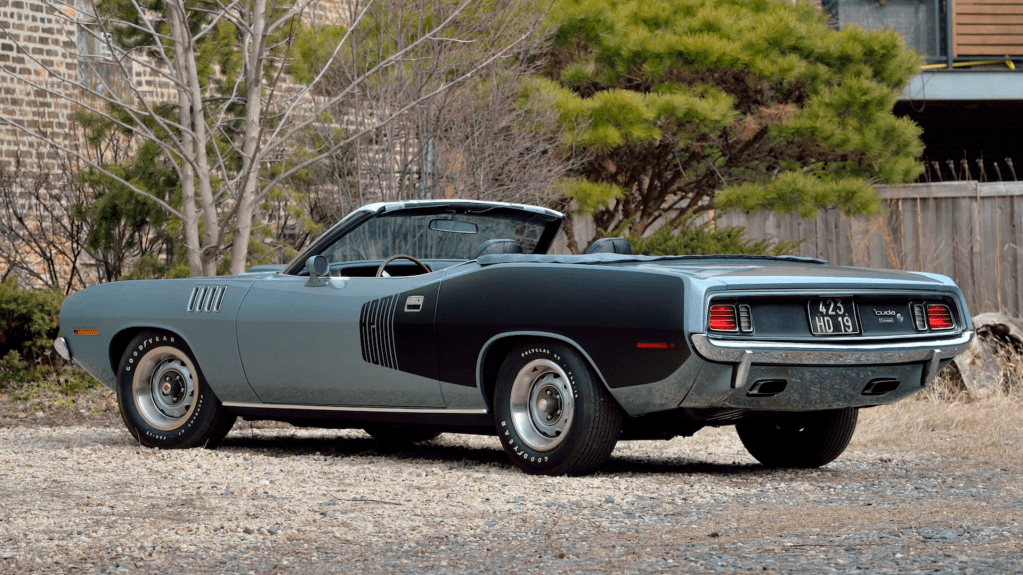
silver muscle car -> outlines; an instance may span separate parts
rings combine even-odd
[[[131,435],[144,445],[164,448],[213,447],[227,435],[237,416],[321,427],[362,428],[383,441],[423,441],[445,432],[496,434],[513,462],[529,474],[586,474],[599,469],[619,439],[663,439],[691,435],[704,426],[734,425],[749,453],[768,466],[819,467],[839,457],[853,435],[859,409],[895,402],[922,389],[972,339],[972,328],[962,293],[948,278],[931,274],[836,267],[819,260],[791,257],[633,255],[627,241],[615,238],[598,241],[584,255],[545,255],[563,220],[561,213],[536,207],[501,203],[448,200],[373,204],[354,211],[321,236],[309,250],[288,266],[254,268],[241,276],[118,282],[92,286],[65,299],[56,348],[117,393],[122,417]]]

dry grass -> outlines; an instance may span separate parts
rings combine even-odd
[[[1001,466],[1007,469],[1023,470],[1023,399],[1003,396],[993,396],[980,400],[968,402],[938,403],[927,400],[911,400],[862,411],[852,446],[874,450],[885,447],[903,450],[922,450]]]
[[[999,364],[999,381],[982,395],[972,393],[965,388],[954,365],[944,370],[933,384],[913,398],[895,404],[862,411],[853,446],[875,449],[882,447],[933,452],[995,465],[1006,469],[1023,470],[1023,353],[1007,346],[995,354]]]

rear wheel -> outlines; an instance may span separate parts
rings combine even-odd
[[[812,468],[822,466],[834,460],[844,452],[854,433],[858,416],[857,410],[851,409],[796,413],[749,420],[736,424],[736,431],[747,451],[762,464],[772,467]]]
[[[134,338],[123,355],[118,369],[117,394],[122,419],[133,436],[143,445],[149,447],[170,448],[213,447],[223,439],[230,430],[236,418],[225,410],[206,382],[191,351],[177,335],[158,331],[144,331]]]
[[[528,473],[549,475],[586,474],[596,471],[611,453],[621,432],[623,412],[588,366],[573,349],[564,344],[544,342],[519,346],[510,353],[499,371],[495,395],[496,428],[503,446],[514,463]]]

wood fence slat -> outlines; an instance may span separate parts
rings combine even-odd
[[[1007,24],[1002,17],[991,21],[973,24],[961,24],[957,29],[957,40],[960,41],[965,36],[986,36],[1016,38],[1023,36],[1023,31],[1016,25]]]
[[[955,0],[954,7],[979,6],[1002,5],[1020,5],[1020,0]]]
[[[1012,227],[1012,243],[1007,256],[1011,260],[1014,273],[1011,279],[1011,285],[1015,291],[1015,316],[1023,315],[1023,289],[1020,288],[1023,281],[1023,258],[1021,252],[1023,248],[1023,224],[1021,220],[1023,216],[1023,198],[1015,197],[1011,199],[1012,210],[1010,216]]]
[[[1006,56],[1018,56],[1023,55],[1023,46],[1010,47],[1006,46],[998,46],[994,47],[982,46],[966,46],[956,53],[960,56],[972,56],[998,58]]]
[[[1023,35],[1000,36],[998,35],[958,35],[956,41],[957,45],[964,48],[972,46],[985,47],[1007,46],[1018,47],[1023,41]]]
[[[954,278],[957,283],[965,287],[964,292],[969,291],[971,299],[975,295],[974,291],[970,244],[972,214],[968,203],[964,206],[964,200],[956,199],[951,201],[952,207],[945,204],[938,204],[940,211],[949,222],[949,226],[935,229],[952,230],[953,248],[955,267]]]
[[[921,264],[921,257],[919,237],[919,233],[917,226],[920,203],[920,199],[912,199],[914,200],[900,201],[902,220],[902,236],[904,240],[904,263],[905,269],[924,269]]]
[[[973,224],[974,228],[974,241],[971,247],[974,259],[974,282],[981,300],[985,306],[993,306],[997,309],[1001,309],[1000,302],[1000,287],[996,279],[1000,273],[998,256],[999,236],[998,198],[983,203],[977,197],[971,206],[975,215]],[[995,248],[983,250],[984,245]]]
[[[957,4],[953,10],[953,18],[962,15],[978,15],[1001,14],[1010,15],[1019,14],[1023,14],[1023,4],[1009,5],[965,5]]]
[[[1017,24],[1023,22],[1023,14],[1002,14],[994,16],[981,14],[960,14],[955,17],[955,21],[957,29],[962,26],[999,24],[1008,25]]]
[[[996,259],[998,267],[998,273],[995,284],[998,291],[998,308],[1001,312],[1014,316],[1018,316],[1019,310],[1016,306],[1015,295],[1017,289],[1014,285],[1015,265],[1011,245],[1013,241],[1013,223],[1012,219],[1013,209],[1013,198],[1002,197],[997,199],[997,220],[995,245],[997,250]]]

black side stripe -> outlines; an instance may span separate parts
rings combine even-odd
[[[377,365],[393,369],[398,369],[398,365],[394,337],[394,323],[399,297],[396,295],[369,302],[363,305],[360,317],[360,331],[362,354],[364,361]]]

